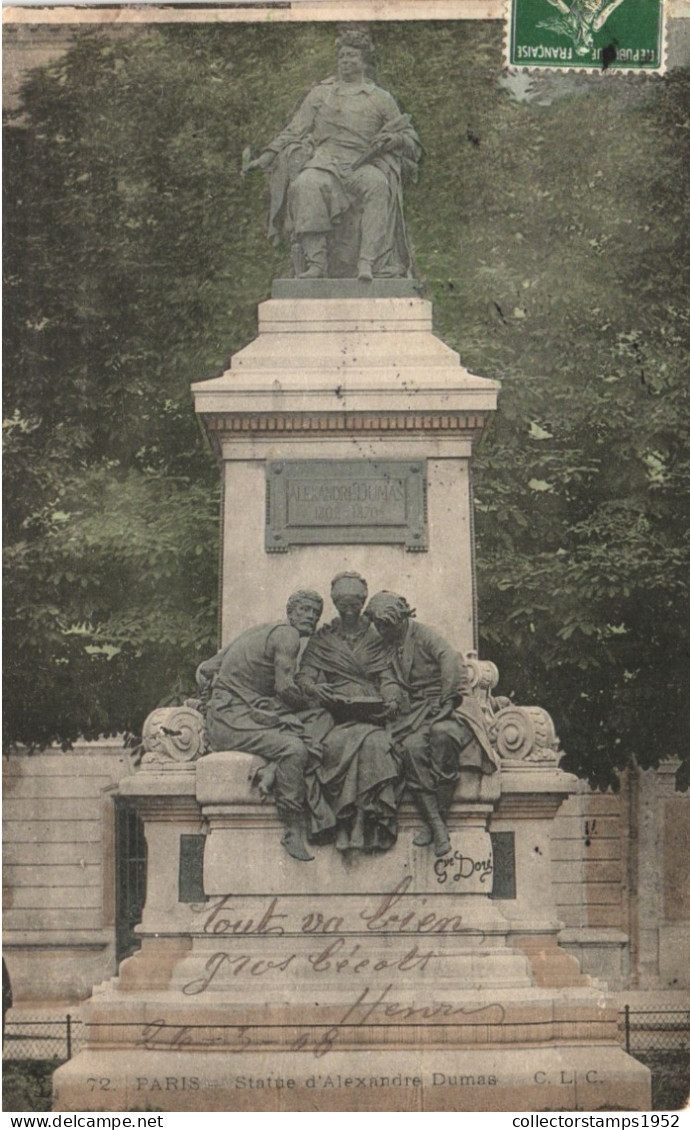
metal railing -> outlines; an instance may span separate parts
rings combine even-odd
[[[690,1010],[671,1010],[657,1011],[635,1010],[626,1005],[620,1015],[619,1028],[622,1034],[622,1043],[629,1054],[657,1052],[690,1052]]]
[[[81,1050],[84,1042],[84,1026],[81,1020],[69,1014],[53,1019],[22,1018],[16,1012],[8,1017],[4,1034],[3,1059],[48,1059],[67,1060]],[[632,1009],[626,1005],[619,1015],[619,1031],[625,1051],[632,1055],[658,1052],[690,1052],[690,1010],[662,1010],[653,1011]]]
[[[3,1040],[3,1060],[42,1059],[68,1060],[81,1049],[83,1041],[83,1026],[81,1021],[70,1014],[53,1019],[24,1017],[18,1017],[16,1014],[7,1018]]]

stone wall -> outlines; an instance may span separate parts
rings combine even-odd
[[[552,848],[557,907],[565,928],[560,935],[563,946],[580,960],[583,971],[605,979],[612,988],[645,989],[680,989],[690,987],[687,953],[690,942],[690,874],[687,863],[690,852],[690,794],[675,792],[674,775],[678,762],[668,761],[655,770],[624,773],[619,793],[593,794],[583,781],[578,794],[565,801],[555,823],[555,838]]]
[[[30,755],[12,755],[3,759],[3,863],[4,955],[10,974],[15,1000],[78,1000],[88,995],[93,985],[115,972],[115,921],[114,792],[118,781],[128,772],[127,756],[118,738],[97,743],[80,743],[71,753],[53,749]]]
[[[690,871],[688,864],[690,849],[690,794],[676,793],[674,787],[674,773],[677,763],[664,763],[657,772],[640,772],[637,790],[637,824],[633,829],[638,841],[636,881],[639,912],[636,934],[636,955],[639,987],[643,989],[660,984],[664,989],[690,988]]]
[[[579,792],[564,803],[555,822],[555,836],[552,848],[557,909],[565,927],[560,939],[565,948],[580,960],[583,971],[606,980],[612,988],[624,987],[630,972],[629,951],[629,902],[628,897],[629,843],[626,818],[627,790],[625,784],[621,793],[593,794],[582,781]]]

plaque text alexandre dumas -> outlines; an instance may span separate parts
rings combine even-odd
[[[402,544],[411,552],[427,550],[426,513],[426,461],[352,459],[348,460],[301,460],[268,462],[266,473],[267,505],[266,552],[286,552],[290,545],[359,543]]]

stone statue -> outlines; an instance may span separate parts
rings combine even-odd
[[[269,237],[276,243],[283,235],[290,244],[294,275],[303,278],[357,277],[363,280],[409,276],[411,259],[403,217],[403,180],[415,178],[422,147],[407,114],[402,114],[392,95],[378,86],[369,78],[373,47],[369,32],[350,28],[337,37],[337,74],[317,84],[304,98],[288,124],[255,160],[244,159],[243,173],[259,167],[267,172],[270,185]]]
[[[205,711],[208,742],[212,750],[234,750],[258,755],[270,763],[270,771],[263,783],[263,792],[273,789],[278,813],[286,828],[281,843],[293,858],[306,861],[314,858],[307,849],[307,802],[305,776],[310,750],[308,718],[302,711],[308,705],[295,680],[301,637],[312,635],[321,616],[323,601],[317,592],[301,590],[292,595],[287,602],[287,620],[259,625],[247,630],[197,669],[197,681]]]
[[[494,773],[500,762],[492,748],[480,705],[473,695],[469,675],[452,646],[436,630],[413,620],[414,612],[404,597],[383,590],[371,598],[365,612],[389,650],[390,662],[403,694],[399,714],[392,724],[392,735],[403,757],[407,786],[427,826],[413,841],[420,846],[432,843],[437,856],[444,856],[450,849],[450,839],[445,821],[459,780],[463,774]]]
[[[315,786],[309,792],[313,835],[318,839],[334,838],[338,850],[385,851],[394,845],[397,835],[397,809],[403,786],[400,761],[385,723],[397,713],[398,687],[379,635],[362,613],[368,595],[366,582],[358,573],[346,572],[334,577],[330,592],[339,617],[315,632],[305,649],[296,681],[305,697],[324,708],[336,723],[322,736],[321,759],[312,766],[310,776]]]

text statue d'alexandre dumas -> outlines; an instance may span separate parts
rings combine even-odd
[[[261,167],[267,174],[270,186],[269,237],[278,242],[282,236],[289,243],[294,274],[302,278],[397,278],[410,276],[411,261],[403,214],[403,181],[415,178],[422,147],[408,115],[401,112],[394,98],[370,79],[374,47],[368,30],[346,29],[337,38],[337,73],[314,86],[306,95],[285,127],[254,161],[245,150],[243,173]]]

